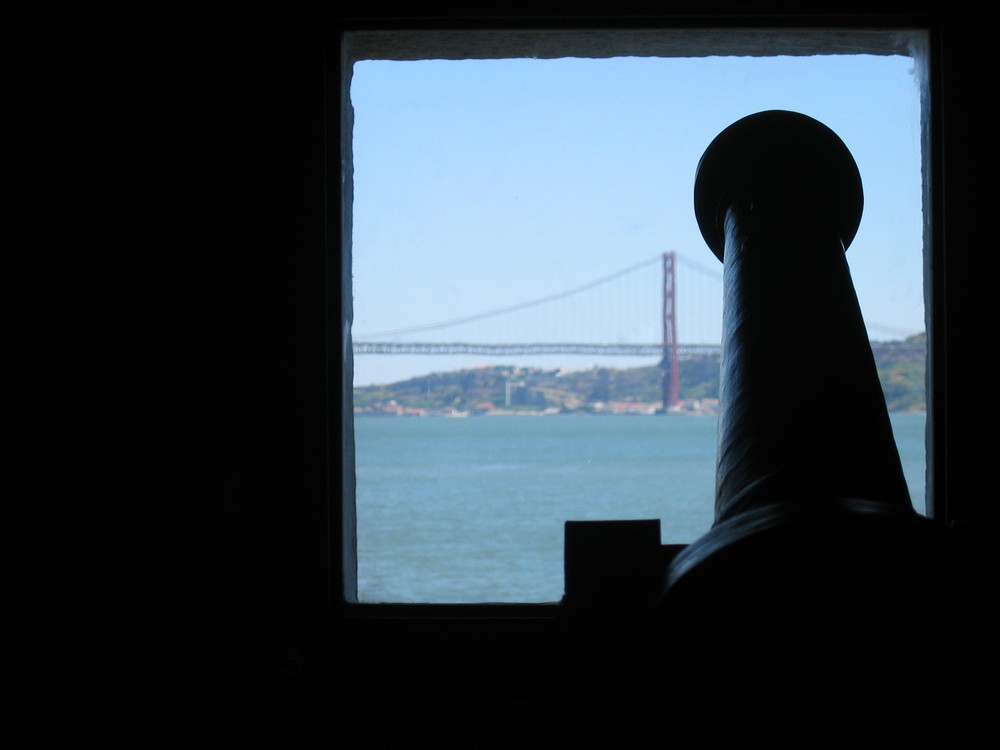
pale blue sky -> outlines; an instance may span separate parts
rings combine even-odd
[[[764,109],[789,109],[813,116],[836,131],[856,157],[865,187],[865,213],[848,257],[871,338],[883,339],[924,330],[919,91],[910,58],[863,56],[668,59],[656,58],[428,61],[365,61],[355,64],[351,92],[354,111],[354,338],[364,341],[369,334],[459,318],[572,289],[673,250],[685,261],[678,267],[680,342],[709,343],[721,311],[710,287],[721,266],[702,241],[692,210],[692,187],[698,159],[714,136],[737,119]],[[560,308],[536,307],[538,338],[659,341],[656,292],[658,270],[654,264],[578,301],[559,329],[543,330]],[[360,355],[355,358],[355,384],[365,385],[480,364],[513,364],[578,369],[594,362],[622,367],[655,362],[622,358]],[[473,336],[532,336],[511,322],[506,330],[443,329],[386,340],[464,341]],[[591,318],[606,317],[623,330],[595,332]],[[625,311],[606,316],[590,310],[606,307]],[[643,324],[629,325],[630,313]]]

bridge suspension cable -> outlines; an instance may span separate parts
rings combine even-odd
[[[368,339],[415,333],[440,329],[513,312],[571,296],[589,290],[606,283],[639,269],[661,262],[662,255],[658,255],[651,258],[578,287],[558,293],[528,301],[476,314],[413,327],[356,335],[360,338]]]
[[[506,337],[507,343],[489,343],[487,339],[462,337],[459,341],[431,341],[386,342],[379,339],[434,331],[499,317],[581,294],[663,261],[664,254],[659,254],[582,285],[556,293],[474,314],[408,327],[354,335],[353,348],[355,354],[437,353],[442,354],[475,353],[492,355],[542,353],[608,354],[643,356],[665,351],[665,343],[652,343],[660,336],[640,333],[629,341],[605,333],[587,342],[577,334],[552,330],[543,334],[530,328]],[[697,272],[686,277],[685,285],[690,291],[692,282],[697,290],[684,295],[686,337],[684,329],[673,343],[680,357],[717,351],[718,345],[711,342],[717,334],[711,329],[722,307],[717,288],[723,277],[721,264],[705,265],[671,251],[677,265]],[[628,309],[622,308],[626,320],[645,321],[649,312],[642,306],[653,300],[632,290],[627,296]],[[581,323],[590,315],[599,316],[597,310],[604,310],[604,299],[587,306],[583,315],[578,313],[566,319]],[[912,333],[869,321],[868,328],[903,339]],[[692,320],[698,321],[700,331],[693,334],[689,328]],[[654,302],[658,307],[667,303],[664,299]],[[692,340],[701,342],[696,344],[680,344]],[[546,317],[559,320],[559,315]]]

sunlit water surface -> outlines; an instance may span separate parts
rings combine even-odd
[[[689,543],[708,530],[712,522],[717,419],[709,416],[661,416],[561,415],[557,416],[442,418],[359,417],[356,421],[358,588],[362,602],[557,602],[563,594],[563,536],[565,520],[660,518],[663,543]],[[924,511],[924,414],[899,413],[890,416],[914,506]]]

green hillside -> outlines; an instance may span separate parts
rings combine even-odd
[[[653,403],[661,401],[661,369],[656,366],[633,368],[594,367],[580,370],[547,370],[509,365],[500,365],[433,373],[392,384],[354,388],[354,403],[356,411],[377,410],[388,405],[417,410],[470,410],[491,408],[518,411],[541,411],[547,409],[565,411],[593,410],[596,404],[611,402]],[[919,411],[925,409],[925,338],[922,334],[902,341],[878,344],[873,349],[888,408],[892,411]],[[679,363],[680,397],[684,402],[719,398],[719,363],[717,355],[694,357]]]

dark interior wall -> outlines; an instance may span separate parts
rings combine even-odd
[[[38,462],[31,464],[38,487],[26,523],[27,636],[38,659],[28,678],[34,729],[49,736],[174,731],[245,709],[253,689],[268,689],[282,630],[325,605],[326,479],[325,351],[324,28],[316,19],[259,18],[253,13],[114,13],[53,19],[30,38],[26,64],[32,103],[28,128],[31,210],[27,242],[39,264],[30,289],[39,369],[27,386],[38,397],[33,422],[43,430]]]
[[[985,355],[990,330],[997,319],[996,306],[991,300],[998,267],[990,223],[992,197],[986,185],[996,168],[996,147],[990,132],[989,103],[996,98],[996,84],[982,77],[994,69],[986,55],[990,31],[972,23],[969,17],[956,13],[942,19],[941,84],[941,119],[936,125],[940,127],[943,163],[936,164],[947,187],[939,229],[945,257],[929,271],[944,309],[936,311],[947,336],[935,353],[942,358],[943,375],[932,385],[940,400],[945,400],[947,437],[946,450],[948,495],[953,519],[988,523],[993,530],[1000,524],[1000,501],[988,468],[996,446],[996,434],[990,426],[996,403],[991,394],[992,373]]]
[[[324,22],[336,30],[338,19],[261,17],[249,12],[188,14],[164,12],[63,18],[36,27],[25,56],[33,113],[23,134],[28,166],[25,245],[36,264],[26,284],[37,365],[25,384],[40,437],[26,466],[31,477],[22,572],[28,592],[24,634],[31,661],[26,688],[36,737],[168,737],[274,729],[292,736],[378,729],[382,707],[369,697],[392,682],[397,667],[407,689],[462,673],[474,687],[492,675],[493,689],[513,699],[521,688],[497,662],[523,667],[543,649],[532,626],[492,630],[458,624],[407,630],[339,623],[326,616],[327,447],[325,320],[326,232],[339,218],[328,215],[324,190]],[[947,303],[947,357],[934,394],[946,398],[947,490],[960,518],[996,520],[996,492],[987,472],[997,444],[988,416],[991,396],[983,359],[995,314],[991,296],[995,265],[988,200],[979,177],[993,173],[989,41],[976,25],[934,16],[943,25],[943,133],[949,191],[940,215],[948,252],[934,289]],[[434,658],[436,649],[466,642],[462,666]],[[475,692],[462,713],[437,719],[476,726]],[[530,695],[554,681],[535,674],[524,681]],[[357,654],[381,654],[373,677]],[[353,702],[337,696],[342,683],[356,688]],[[530,715],[535,702],[501,704]],[[406,699],[404,717],[419,711]]]

